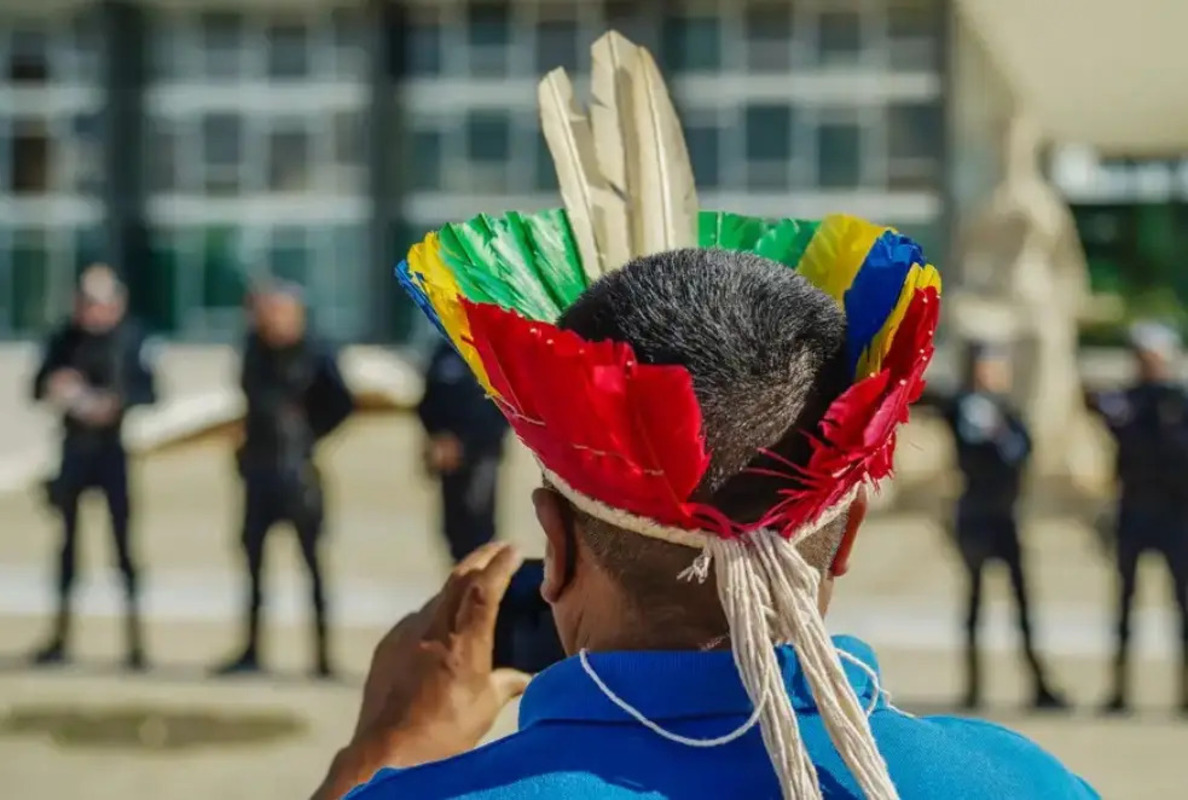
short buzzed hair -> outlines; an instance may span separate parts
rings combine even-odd
[[[684,249],[638,259],[597,281],[561,317],[559,325],[589,340],[612,340],[631,344],[640,363],[682,366],[689,371],[701,409],[710,465],[694,496],[739,522],[754,522],[780,501],[779,490],[789,488],[795,479],[756,474],[749,467],[766,467],[787,474],[788,468],[760,451],[770,451],[795,464],[806,464],[812,449],[810,440],[829,405],[850,385],[845,348],[846,321],[840,305],[790,268],[754,254],[715,249]],[[640,606],[650,607],[702,589],[707,614],[716,609],[716,597],[704,595],[704,587],[677,588],[675,575],[695,557],[690,549],[623,532],[579,513],[583,535],[598,559]],[[837,531],[819,533],[804,555],[815,566],[824,569],[837,545]],[[694,596],[679,598],[681,605],[704,605]]]

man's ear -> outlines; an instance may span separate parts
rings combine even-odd
[[[546,537],[546,550],[544,562],[544,579],[541,590],[543,598],[551,604],[558,600],[572,578],[574,560],[576,556],[572,514],[565,500],[554,491],[544,487],[534,490],[532,497],[538,522]]]
[[[831,577],[840,577],[846,574],[849,568],[849,559],[859,529],[864,521],[868,508],[866,489],[862,488],[858,492],[851,504],[847,516],[846,527],[829,571]]]

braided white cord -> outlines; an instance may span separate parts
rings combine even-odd
[[[695,739],[671,732],[651,720],[616,694],[595,671],[589,661],[586,650],[579,650],[579,658],[582,668],[607,699],[637,722],[649,730],[667,740],[694,748],[710,748],[728,744],[744,736],[758,723],[763,707],[767,702],[770,695],[764,695],[760,703],[756,705],[750,717],[741,726],[730,732],[721,736],[709,739]]]

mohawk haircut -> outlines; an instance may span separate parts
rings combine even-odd
[[[639,363],[683,366],[689,373],[702,411],[704,435],[711,462],[692,499],[713,506],[737,522],[754,522],[779,501],[779,490],[793,486],[795,477],[778,478],[752,473],[748,467],[763,467],[785,473],[790,469],[760,451],[769,451],[797,465],[808,463],[812,434],[831,403],[851,384],[845,357],[845,316],[838,304],[789,267],[753,254],[719,249],[683,249],[640,258],[594,283],[562,316],[558,324],[588,340],[612,340],[631,344]],[[601,565],[617,578],[637,607],[654,609],[657,604],[699,607],[719,620],[722,612],[712,591],[705,597],[705,587],[676,583],[675,576],[695,557],[688,548],[629,534],[579,512],[579,530]],[[800,550],[812,565],[824,570],[840,538],[840,527],[816,534]]]

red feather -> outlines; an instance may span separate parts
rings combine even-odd
[[[474,345],[514,430],[540,461],[579,492],[614,507],[675,527],[699,529],[698,506],[687,502],[710,462],[703,443],[701,413],[688,372],[681,367],[638,364],[630,345],[612,342],[587,342],[575,334],[544,323],[530,321],[493,305],[464,302]]]

